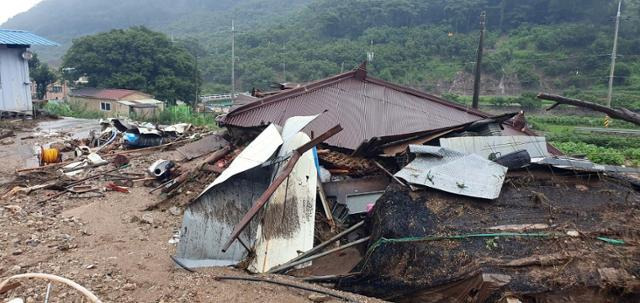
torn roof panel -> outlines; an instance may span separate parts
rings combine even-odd
[[[451,193],[466,196],[488,199],[495,199],[499,197],[506,174],[507,168],[474,154],[470,155],[443,148],[423,146],[411,146],[410,149],[417,152],[418,157],[394,175],[413,184],[425,186]]]
[[[529,154],[531,158],[542,158],[550,156],[545,137],[523,136],[472,136],[468,137],[440,138],[440,146],[465,153],[471,153],[476,154],[486,159],[492,154],[497,154],[497,157],[521,150],[526,150]]]
[[[240,153],[227,169],[226,169],[209,185],[205,188],[199,196],[201,196],[215,186],[224,182],[233,176],[258,166],[267,161],[273,155],[283,142],[279,130],[273,124],[268,127],[253,141]]]
[[[283,124],[287,118],[294,116],[311,115],[327,111],[323,116],[309,124],[304,130],[308,134],[318,134],[336,124],[342,125],[343,131],[326,141],[328,145],[356,150],[361,143],[372,138],[417,132],[454,126],[486,118],[487,114],[447,101],[435,96],[380,80],[368,77],[360,77],[357,70],[318,81],[268,97],[259,100],[238,108],[221,118],[220,122],[224,125],[243,127],[253,127],[266,125],[270,123]],[[524,134],[512,128],[513,133]]]

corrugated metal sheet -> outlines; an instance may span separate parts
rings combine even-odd
[[[28,68],[28,62],[20,57],[20,54],[26,49],[22,48],[9,48],[0,45],[0,111],[10,111],[15,112],[30,113],[32,109],[31,89]]]
[[[240,221],[245,213],[251,208],[252,204],[266,189],[269,183],[269,169],[263,168],[256,168],[234,176],[226,182],[217,186],[196,199],[185,211],[180,236],[180,240],[176,252],[176,257],[184,264],[191,267],[226,266],[237,264],[248,255],[246,249],[236,240],[224,254],[222,250],[222,246],[234,229],[235,224]],[[250,247],[254,245],[256,237],[256,231],[259,221],[254,219],[240,236],[241,240]]]
[[[417,158],[394,175],[410,183],[425,186],[460,195],[488,199],[498,198],[507,172],[507,168],[474,154],[470,155],[439,147],[429,146],[419,146],[411,145],[410,151],[417,154]]]
[[[399,86],[377,79],[369,78],[359,79],[354,71],[329,78],[245,105],[234,110],[221,119],[222,124],[243,127],[253,127],[272,123],[281,124],[291,116],[316,114],[326,110],[327,112],[310,124],[304,131],[308,134],[318,134],[334,125],[339,124],[345,129],[327,141],[329,145],[355,150],[363,141],[376,137],[403,134],[453,126],[485,118],[486,114],[454,104],[432,95]]]
[[[238,155],[228,168],[223,171],[214,181],[204,189],[200,195],[200,197],[217,185],[221,184],[233,176],[258,166],[267,161],[283,143],[281,135],[276,126],[272,124],[267,128]]]
[[[595,164],[585,159],[579,159],[564,157],[546,157],[548,158],[535,159],[531,162],[542,165],[550,165],[558,168],[571,170],[576,171],[599,172],[631,173],[635,173],[636,174],[640,173],[640,168],[617,166],[609,165]]]
[[[541,158],[549,156],[545,137],[523,136],[473,136],[469,137],[440,138],[440,146],[465,153],[471,153],[479,155],[486,159],[492,154],[497,154],[498,157],[514,152],[522,150],[527,150],[531,158]]]
[[[59,44],[29,32],[20,30],[0,29],[0,44],[9,45],[26,45],[24,46],[33,45],[54,46],[58,46]]]

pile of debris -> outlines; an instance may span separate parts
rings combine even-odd
[[[452,300],[482,302],[506,297],[523,300],[542,300],[573,293],[596,298],[626,297],[637,300],[640,288],[636,277],[640,270],[636,233],[627,232],[638,220],[640,194],[622,173],[640,173],[636,168],[596,165],[584,160],[552,155],[544,138],[531,136],[464,136],[465,131],[447,132],[448,137],[437,137],[423,143],[436,145],[411,145],[393,157],[374,156],[353,156],[327,144],[305,153],[299,146],[307,148],[327,139],[333,132],[311,141],[301,130],[321,115],[288,118],[282,128],[273,124],[264,129],[208,187],[186,209],[175,262],[185,268],[237,265],[254,273],[289,273],[309,281],[333,282],[341,289],[396,301],[444,302]]]
[[[43,166],[21,171],[16,186],[3,197],[45,189],[59,190],[39,203],[65,195],[82,197],[114,191],[125,193],[132,187],[145,186],[163,198],[147,206],[146,210],[162,209],[183,215],[181,228],[170,241],[177,244],[174,264],[189,271],[204,267],[239,267],[255,274],[287,274],[305,281],[395,301],[417,302],[552,301],[570,296],[575,301],[637,301],[640,297],[638,235],[635,231],[640,213],[640,198],[637,168],[593,164],[589,161],[565,156],[527,128],[522,112],[491,116],[427,94],[368,77],[364,64],[359,69],[248,102],[218,120],[227,130],[214,133],[185,124],[163,127],[112,120],[104,121],[101,133],[94,133],[89,140],[65,142],[59,154],[49,154],[52,147],[42,148]],[[275,283],[268,277],[218,277]],[[345,299],[333,292],[327,295]]]

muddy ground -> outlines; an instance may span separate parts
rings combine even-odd
[[[158,193],[149,194],[150,188],[137,184],[129,193],[105,192],[105,197],[77,198],[67,194],[61,197],[38,203],[58,192],[51,190],[40,190],[27,195],[23,194],[0,199],[0,277],[5,278],[14,274],[37,272],[54,274],[68,278],[88,288],[104,302],[308,302],[319,299],[315,293],[282,286],[253,282],[216,280],[216,276],[249,276],[245,271],[231,268],[218,268],[202,270],[192,273],[176,267],[169,257],[175,253],[176,245],[169,242],[179,229],[182,219],[182,208],[163,207],[152,211],[144,211],[146,207],[164,199]],[[38,122],[15,123],[15,137],[0,140],[0,193],[4,194],[16,185],[27,183],[32,185],[56,177],[47,175],[21,178],[15,183],[15,169],[38,165],[32,154],[36,145],[67,139],[62,133],[76,137],[84,136],[92,129],[100,128],[96,120],[63,120]],[[0,296],[2,302],[18,297],[28,302],[42,302],[48,282],[41,280],[20,280],[22,285]],[[61,284],[54,284],[49,302],[83,302],[82,297],[74,290]],[[150,163],[160,158],[171,156],[171,151],[152,153],[132,159],[128,172],[143,173]],[[209,180],[200,180],[187,187],[176,202],[183,203],[205,186]],[[377,302],[378,300],[342,292],[338,292],[360,302]],[[267,278],[302,283],[292,277],[272,275]],[[106,181],[96,180],[88,183],[103,188]],[[92,173],[113,168],[108,166],[94,169]],[[326,289],[318,285],[302,284],[319,289]]]

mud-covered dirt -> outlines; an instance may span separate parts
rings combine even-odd
[[[444,302],[451,300],[482,302],[486,300],[495,301],[509,294],[524,301],[545,302],[550,296],[565,297],[568,302],[580,302],[574,294],[587,293],[598,294],[589,301],[637,302],[640,297],[640,252],[639,248],[640,195],[629,185],[608,177],[550,169],[545,167],[509,174],[499,199],[492,201],[463,197],[433,190],[410,192],[405,188],[393,184],[377,202],[370,224],[372,231],[372,247],[359,268],[364,275],[343,282],[343,289],[397,301]],[[485,292],[483,283],[497,277],[507,282],[494,291]],[[481,234],[505,233],[527,233],[531,236],[486,236]],[[534,228],[513,230],[506,225],[536,224]],[[602,241],[598,237],[625,241],[623,245],[616,245]],[[457,238],[440,238],[422,239],[431,236],[462,236]],[[402,241],[389,241],[384,239],[402,239]]]
[[[213,268],[191,273],[177,267],[169,257],[175,253],[176,245],[170,242],[179,230],[182,219],[182,206],[194,197],[210,182],[211,177],[195,180],[182,189],[182,193],[173,199],[157,204],[165,199],[159,192],[149,194],[151,188],[137,184],[130,189],[130,193],[104,192],[105,197],[79,198],[69,194],[41,203],[36,203],[59,192],[52,190],[39,190],[28,195],[20,194],[0,200],[0,277],[4,278],[15,274],[34,272],[48,273],[66,277],[89,289],[104,302],[310,302],[310,296],[316,293],[281,286],[253,282],[216,280],[217,275],[248,276],[244,271],[231,268]],[[18,139],[11,144],[0,145],[0,152],[5,162],[0,167],[1,178],[0,195],[17,185],[32,185],[57,179],[55,174],[28,174],[16,179],[15,170],[26,166],[25,161],[34,155],[17,149],[25,148],[31,153],[31,147],[51,141],[49,137],[37,136],[21,140],[39,131],[35,129],[18,131]],[[43,280],[20,280],[22,285],[0,296],[0,303],[17,296],[28,302],[42,302],[46,291],[47,282]],[[131,157],[131,166],[123,172],[143,173],[152,162],[161,158],[171,158],[172,152],[150,153],[140,157]],[[79,292],[55,282],[49,302],[82,302]],[[378,300],[342,292],[356,301],[373,302]],[[101,178],[87,183],[102,189],[107,182]],[[64,124],[64,129],[85,132],[81,125]],[[91,170],[88,175],[113,168],[109,165]],[[293,281],[293,277],[279,276],[268,276],[275,279]],[[82,125],[90,126],[97,125],[97,121],[82,121]],[[159,206],[150,211],[144,210],[155,203]],[[54,133],[46,125],[40,130]],[[182,164],[187,170],[194,161]],[[314,288],[323,288],[317,285],[305,284]]]

